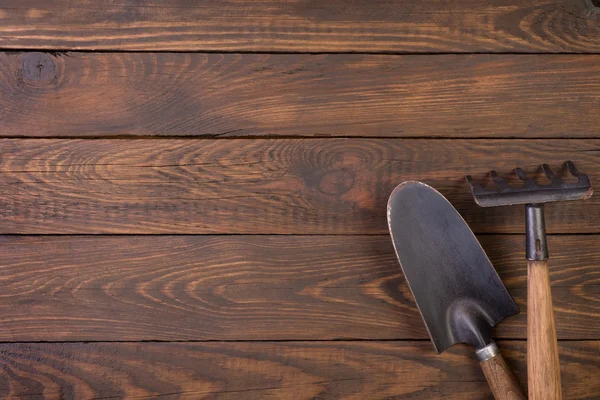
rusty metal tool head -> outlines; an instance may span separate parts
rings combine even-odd
[[[593,191],[589,177],[585,174],[579,172],[572,161],[567,161],[565,165],[570,173],[577,178],[577,182],[571,183],[565,181],[555,174],[547,164],[542,164],[540,168],[549,180],[550,184],[539,184],[534,178],[527,175],[522,169],[517,167],[513,170],[524,185],[517,187],[512,186],[504,179],[499,176],[495,170],[489,171],[489,176],[496,186],[491,189],[486,189],[469,175],[465,177],[475,201],[480,207],[489,207],[522,204],[526,205],[526,222],[527,256],[528,260],[544,260],[548,258],[548,253],[546,241],[543,208],[543,203],[572,200],[582,200],[591,197]]]
[[[484,189],[481,184],[474,181],[470,175],[465,176],[475,201],[479,206],[486,207],[522,204],[539,204],[558,201],[588,199],[592,194],[591,184],[587,175],[579,172],[572,161],[565,162],[568,171],[579,180],[573,184],[565,181],[553,173],[547,164],[542,164],[540,167],[549,180],[550,184],[538,184],[534,178],[529,176],[520,168],[515,168],[515,173],[524,184],[520,187],[513,187],[504,179],[499,176],[495,170],[489,171],[489,176],[495,184],[495,189]]]

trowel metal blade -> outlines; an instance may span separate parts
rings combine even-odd
[[[389,228],[398,259],[437,352],[441,353],[455,343],[469,343],[477,349],[484,347],[492,340],[491,329],[503,319],[519,313],[518,307],[508,292],[470,228],[448,200],[433,188],[420,182],[410,181],[397,186],[389,198],[387,213]]]

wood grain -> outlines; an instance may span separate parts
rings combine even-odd
[[[294,340],[359,339],[428,339],[426,331],[395,257],[389,237],[385,236],[143,236],[103,237],[83,236],[1,237],[0,247],[3,293],[0,297],[0,341],[147,340]],[[558,337],[562,339],[597,339],[600,325],[598,236],[550,236],[553,255],[551,271]],[[479,238],[523,313],[502,322],[496,332],[496,337],[526,339],[526,268],[523,236],[485,236]],[[573,258],[573,249],[577,249],[577,257]]]
[[[561,400],[562,398],[559,356],[551,290],[549,269],[547,260],[534,261],[530,260],[527,265],[528,273],[528,328],[527,341],[529,398],[533,400]]]
[[[466,137],[600,137],[597,112],[600,101],[600,55],[450,55],[428,56],[207,54],[87,53],[32,53],[0,53],[0,136],[24,137],[155,136],[253,136]]]
[[[442,355],[436,355],[428,342],[342,342],[218,343],[96,343],[0,344],[0,395],[6,399],[110,398],[144,399],[148,398],[187,399],[371,399],[491,399],[491,394],[471,349],[457,345]],[[597,355],[600,350],[599,341],[575,342],[561,342],[562,373],[565,384],[565,399],[594,399],[600,391],[600,365]],[[525,342],[499,342],[521,382],[525,382]]]
[[[374,2],[367,0],[329,1],[296,0],[282,1],[273,0],[255,1],[228,0],[215,3],[208,0],[196,1],[123,0],[107,2],[89,0],[79,1],[76,5],[67,0],[44,1],[40,0],[4,0],[0,9],[0,47],[9,48],[112,50],[245,51],[273,52],[590,52],[600,52],[600,12],[593,1],[583,0],[564,1],[530,0],[523,1],[511,0],[498,3],[493,1],[459,0],[451,3],[441,0],[425,1],[412,0],[400,2],[387,0]]]
[[[102,233],[153,234],[163,233],[210,234],[387,234],[386,207],[388,196],[396,185],[406,180],[419,179],[435,187],[451,201],[476,232],[524,233],[523,206],[481,209],[474,202],[464,181],[467,172],[482,180],[491,168],[509,173],[517,164],[532,172],[544,161],[559,169],[563,161],[571,159],[596,182],[600,181],[597,159],[600,140],[384,140],[380,139],[200,140],[40,140],[0,139],[3,155],[0,159],[0,234]],[[546,212],[548,233],[600,233],[600,200],[593,196],[591,200],[550,204]]]
[[[514,374],[512,370],[500,353],[488,359],[480,362],[480,365],[492,392],[495,400],[527,400],[527,397],[524,392],[518,379]]]

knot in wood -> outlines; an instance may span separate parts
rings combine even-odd
[[[26,81],[37,84],[47,84],[57,79],[57,71],[56,58],[47,53],[37,52],[23,54],[22,68],[23,66],[23,76]]]
[[[355,178],[355,174],[353,171],[346,168],[342,168],[326,172],[320,179],[319,186],[320,191],[325,194],[335,196],[341,195],[349,191],[354,186]]]

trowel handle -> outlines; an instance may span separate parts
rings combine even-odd
[[[496,344],[493,341],[485,347],[476,351],[476,355],[480,361],[480,365],[483,371],[489,386],[496,400],[525,400],[527,399],[518,381],[512,371],[507,365],[500,352]]]
[[[528,265],[528,290],[527,313],[528,317],[527,344],[528,388],[530,400],[562,400],[559,358],[554,316],[552,305],[548,265],[547,260],[529,260]]]

